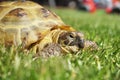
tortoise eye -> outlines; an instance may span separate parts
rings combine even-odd
[[[73,34],[68,35],[72,38],[74,38]]]

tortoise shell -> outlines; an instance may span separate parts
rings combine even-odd
[[[29,1],[22,2],[20,1],[16,1],[12,2],[1,2],[0,5],[0,42],[3,43],[3,42],[7,45],[12,45],[10,44],[19,45],[23,43],[24,43],[25,46],[28,46],[33,43],[41,39],[47,33],[51,30],[55,28],[60,28],[65,29],[72,30],[72,29],[66,26],[60,18],[60,17],[55,14],[56,13],[51,12],[40,5],[36,3]],[[65,27],[60,27],[63,26]]]

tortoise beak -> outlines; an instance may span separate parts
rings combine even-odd
[[[84,48],[84,45],[85,41],[83,39],[78,42],[78,47],[80,48]]]

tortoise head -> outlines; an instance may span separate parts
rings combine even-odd
[[[84,37],[82,33],[78,32],[65,32],[61,33],[59,37],[58,42],[63,48],[69,52],[73,52],[74,53],[78,51],[79,51],[79,50],[84,48],[84,44],[85,42],[83,37]]]

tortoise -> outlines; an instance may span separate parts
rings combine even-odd
[[[76,53],[80,51],[85,49],[89,49],[92,50],[97,49],[97,47],[96,43],[91,41],[87,40],[84,39],[84,35],[80,32],[77,31],[71,27],[65,24],[61,19],[61,18],[54,13],[47,9],[46,9],[39,4],[36,3],[31,1],[5,1],[0,3],[0,44],[4,44],[6,46],[13,46],[11,45],[18,46],[23,46],[21,47],[25,50],[33,50],[33,52],[40,55],[40,56],[44,56],[59,55],[69,53]]]

